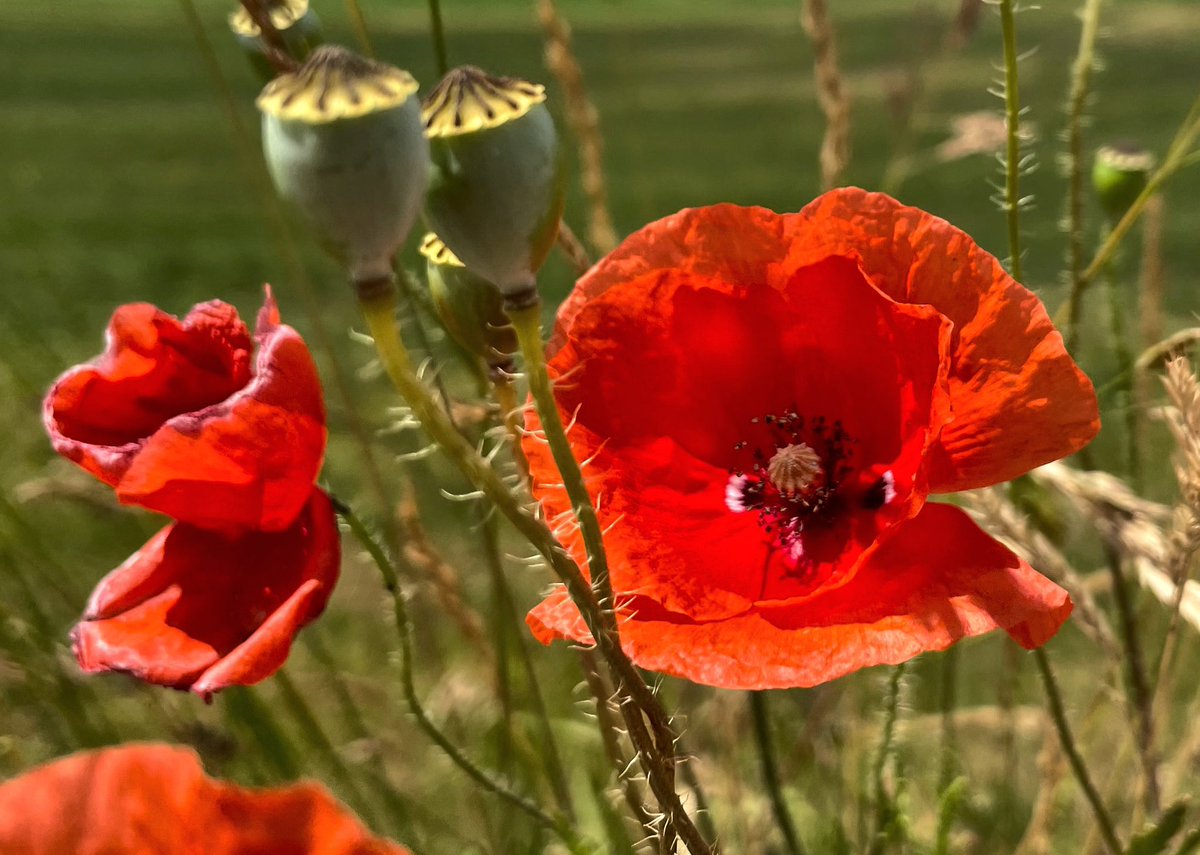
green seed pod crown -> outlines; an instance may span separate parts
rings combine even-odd
[[[511,356],[518,348],[515,333],[504,313],[501,294],[493,284],[469,270],[434,233],[428,233],[422,242],[420,252],[426,259],[429,288],[435,309],[445,328],[464,349],[482,358],[491,368],[510,369]]]
[[[269,170],[280,194],[299,208],[331,251],[346,264],[353,280],[359,282],[391,276],[393,255],[401,248],[417,218],[428,179],[428,148],[415,95],[418,85],[408,72],[358,56],[343,48],[329,45],[317,48],[295,73],[281,76],[266,86],[256,102],[263,115],[263,143]]]
[[[460,67],[449,72],[425,101],[423,117],[435,165],[425,209],[431,226],[467,267],[496,285],[506,296],[532,292],[536,274],[553,245],[562,213],[563,191],[557,136],[552,118],[546,108],[544,87],[516,79],[494,77],[475,67]]]
[[[267,6],[272,24],[282,37],[290,55],[298,60],[304,60],[323,40],[320,20],[307,0],[272,0]],[[253,20],[244,7],[240,7],[229,16],[229,25],[237,40],[248,56],[256,71],[264,82],[271,80],[277,73],[265,56],[259,25]]]
[[[1092,180],[1094,191],[1106,215],[1113,221],[1120,219],[1144,189],[1154,164],[1153,156],[1141,148],[1131,144],[1121,144],[1101,147],[1096,153],[1092,174]]]

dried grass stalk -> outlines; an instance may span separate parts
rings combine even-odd
[[[608,195],[603,165],[603,140],[600,129],[598,111],[587,94],[580,65],[573,52],[569,25],[561,15],[554,0],[538,0],[537,12],[545,37],[545,61],[548,69],[558,82],[564,95],[568,123],[576,139],[583,189],[588,202],[588,238],[594,249],[602,255],[612,251],[618,241],[609,210]]]
[[[839,69],[835,37],[825,0],[805,0],[802,15],[802,24],[813,45],[815,75],[818,101],[826,119],[826,128],[820,152],[820,163],[823,187],[827,189],[837,186],[850,159],[850,103]]]

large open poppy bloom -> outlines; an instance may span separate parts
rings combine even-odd
[[[324,403],[316,369],[308,349],[296,331],[282,323],[269,290],[255,331],[260,350],[254,360],[251,335],[233,307],[217,300],[197,306],[181,321],[146,303],[120,306],[109,323],[106,352],[92,363],[71,368],[54,385],[44,401],[44,421],[56,450],[114,488],[119,499],[209,529],[283,530],[290,526],[306,503],[323,458],[326,436]]]
[[[828,193],[794,216],[727,205],[681,212],[642,229],[582,278],[561,309],[549,353],[560,411],[576,421],[570,436],[599,508],[625,648],[640,666],[719,687],[753,689],[816,685],[866,666],[897,662],[1000,627],[1027,648],[1051,638],[1072,609],[1068,595],[981,531],[961,510],[925,498],[1002,482],[1083,447],[1098,431],[1097,403],[1090,383],[1068,356],[1041,303],[961,230],[883,195],[847,188]],[[537,638],[590,640],[579,613],[560,588],[529,614]],[[537,496],[550,518],[570,509],[546,446],[526,440]],[[581,558],[579,536],[566,543]]]
[[[335,516],[329,497],[315,488],[302,514],[284,532],[253,532],[233,535],[211,532],[186,523],[169,524],[101,582],[92,593],[82,621],[71,631],[75,654],[84,672],[127,672],[147,682],[191,691],[206,696],[232,685],[252,685],[272,675],[283,665],[295,635],[323,611],[339,575],[340,548]]]
[[[304,855],[408,855],[405,848],[370,835],[352,815],[317,784],[307,783],[270,790],[251,790],[207,778],[194,751],[163,745],[133,745],[73,755],[33,770],[0,785],[0,851],[8,855]]]

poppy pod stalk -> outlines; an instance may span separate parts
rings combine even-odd
[[[293,58],[302,61],[323,41],[321,23],[317,15],[311,8],[308,0],[274,0],[266,5],[272,25],[282,38],[288,52]],[[243,6],[229,16],[229,26],[239,44],[243,49],[255,70],[265,84],[276,76],[276,71],[267,58],[261,36],[261,29]]]
[[[518,79],[497,77],[467,65],[450,71],[425,101],[422,115],[435,164],[425,210],[435,232],[467,267],[497,286],[506,298],[536,299],[535,275],[549,253],[557,233],[564,200],[557,135],[545,102],[544,87]]]
[[[501,294],[493,284],[474,273],[461,262],[434,233],[425,236],[419,250],[426,259],[428,284],[435,309],[445,328],[465,350],[483,359],[490,369],[509,370],[512,364],[512,355],[517,349],[516,336],[504,312]]]
[[[263,144],[268,167],[279,194],[297,206],[332,253],[345,264],[354,282],[391,279],[393,257],[405,241],[418,215],[428,179],[428,145],[423,135],[416,93],[419,84],[406,72],[359,56],[339,46],[326,45],[315,50],[295,73],[281,76],[266,86],[256,102],[263,115]]]

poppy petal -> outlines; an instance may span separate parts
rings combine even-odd
[[[1072,360],[1040,300],[1010,276],[995,257],[983,250],[965,233],[940,218],[877,193],[847,187],[823,195],[798,214],[791,232],[800,236],[793,244],[787,263],[802,267],[828,254],[854,254],[874,284],[897,301],[932,305],[955,324],[955,347],[950,383],[955,419],[941,434],[941,452],[930,470],[932,492],[955,492],[1008,481],[1041,464],[1072,454],[1088,444],[1099,430],[1098,407],[1092,384]]]
[[[65,374],[46,397],[45,421],[56,449],[114,487],[119,499],[205,528],[233,531],[247,529],[278,531],[288,527],[304,505],[322,461],[326,441],[325,414],[316,367],[301,337],[291,328],[280,324],[269,291],[258,333],[259,351],[250,372],[248,335],[232,308],[216,302],[196,307],[182,323],[148,306],[122,307],[110,327],[110,349],[93,365],[81,366]],[[238,369],[220,373],[227,362]],[[218,314],[226,326],[212,320]]]
[[[548,351],[556,355],[584,307],[618,284],[662,270],[692,273],[747,285],[765,282],[781,288],[793,272],[830,256],[856,257],[873,285],[898,302],[931,305],[956,325],[950,380],[955,420],[945,430],[930,471],[931,492],[953,492],[1007,481],[1036,466],[1069,455],[1086,445],[1099,430],[1098,409],[1091,383],[1071,359],[1039,299],[1005,273],[1000,263],[960,230],[941,219],[881,194],[845,187],[822,195],[798,214],[780,215],[764,209],[722,205],[682,211],[642,228],[582,277],[561,307]]]
[[[100,583],[90,600],[87,613],[72,633],[77,660],[86,672],[126,671],[145,681],[209,694],[233,684],[250,685],[271,675],[282,665],[295,634],[322,611],[338,577],[340,548],[332,505],[325,493],[314,489],[303,512],[286,531],[223,535],[178,522],[167,527]]]
[[[1072,607],[1067,593],[982,532],[960,509],[940,504],[927,504],[913,520],[896,527],[894,535],[876,547],[849,584],[795,604],[766,605],[727,620],[696,622],[635,598],[626,602],[621,628],[622,644],[638,666],[721,688],[760,689],[818,685],[867,666],[902,663],[923,652],[944,649],[958,640],[1002,628],[1027,649],[1046,643],[1068,617]],[[580,615],[561,590],[554,592],[526,618],[535,636],[545,644],[556,637],[591,642]]]
[[[179,853],[183,855],[247,855],[267,852],[294,855],[408,855],[403,847],[371,836],[355,817],[318,785],[306,783],[271,790],[250,790],[205,777],[198,755],[188,749],[147,743],[76,754],[44,765],[0,785],[0,850],[9,855],[62,855],[66,853],[104,853],[108,855],[143,855],[147,853]]]

